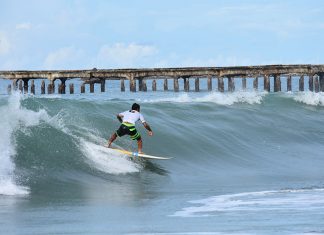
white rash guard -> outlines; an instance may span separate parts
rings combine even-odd
[[[124,112],[123,112],[118,115],[122,116],[123,123],[124,122],[130,123],[135,125],[135,121],[136,123],[139,120],[141,120],[142,124],[143,122],[144,124],[145,120],[142,114],[135,110],[131,110],[130,112],[129,110]]]

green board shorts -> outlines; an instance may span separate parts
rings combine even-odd
[[[135,127],[135,125],[126,123],[122,123],[118,130],[116,132],[117,136],[120,137],[121,137],[125,135],[130,135],[130,138],[133,140],[141,140],[141,136],[137,131]]]

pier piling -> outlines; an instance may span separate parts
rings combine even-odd
[[[189,92],[190,88],[189,78],[184,78],[184,90],[185,92]]]
[[[270,92],[270,79],[268,75],[265,75],[264,78],[264,90],[268,92]]]
[[[299,79],[299,91],[304,91],[304,75],[301,75]]]
[[[70,94],[74,94],[74,85],[72,82],[70,85],[69,83],[69,88]]]
[[[232,77],[228,77],[228,91],[232,92],[236,91],[235,90],[234,78]]]
[[[101,79],[100,84],[101,92],[105,92],[105,82],[106,80],[105,79]]]
[[[24,94],[26,94],[28,93],[28,81],[30,80],[26,79],[23,79],[24,86],[23,84],[24,88],[23,86]]]
[[[31,80],[31,94],[35,95],[35,87],[34,80]]]
[[[255,77],[253,81],[253,88],[256,92],[258,89],[258,77]]]
[[[133,77],[131,80],[130,78],[130,91],[132,92],[136,92],[136,81]]]
[[[138,81],[139,85],[138,86],[139,88],[138,89],[139,91],[143,91],[143,78],[139,78]]]
[[[245,90],[246,90],[247,85],[247,81],[246,78],[242,78],[242,89]]]
[[[290,92],[292,91],[292,78],[290,74],[287,78],[287,91]]]
[[[125,92],[125,86],[124,79],[121,79],[121,92]]]
[[[164,91],[168,91],[168,80],[166,77],[164,80]]]
[[[90,85],[90,93],[94,93],[94,83],[92,82],[88,85]]]
[[[309,75],[309,91],[313,92],[314,90],[314,84],[313,75]]]
[[[61,84],[59,86],[59,90],[60,92],[58,93],[62,94],[66,94],[66,83],[65,85],[66,79],[61,79]]]
[[[49,94],[53,94],[54,90],[53,84],[51,83],[49,83],[48,86],[47,91],[48,89],[47,93]]]
[[[200,88],[200,87],[199,84],[200,86],[199,82],[199,78],[195,78],[195,92],[199,92]]]
[[[324,73],[319,73],[319,81],[320,91],[323,92],[324,92]]]
[[[274,92],[278,92],[281,91],[281,80],[280,75],[274,75]]]
[[[179,83],[178,78],[174,78],[174,90],[175,92],[179,92]]]
[[[80,93],[85,93],[85,85],[83,82],[80,87]]]
[[[157,89],[157,84],[155,78],[152,82],[152,91],[156,91]]]
[[[208,91],[212,91],[212,76],[210,75],[208,75],[207,80],[207,87]]]
[[[45,94],[45,82],[46,81],[42,80],[41,85],[41,94]]]
[[[142,84],[142,88],[144,92],[147,92],[147,86],[146,81],[147,80],[143,79]]]
[[[224,81],[223,77],[218,77],[218,91],[220,92],[224,92]]]
[[[19,90],[22,94],[23,90],[22,80],[19,80]]]
[[[315,92],[318,93],[320,89],[319,84],[319,79],[317,75],[316,75],[314,79],[314,82]]]

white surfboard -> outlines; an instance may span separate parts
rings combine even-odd
[[[160,157],[146,154],[142,154],[137,152],[132,152],[124,150],[113,148],[109,148],[120,153],[122,153],[133,157],[137,157],[149,159],[160,160],[167,160],[172,158],[164,157]],[[109,146],[105,145],[103,146],[107,147]]]

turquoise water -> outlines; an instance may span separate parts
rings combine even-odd
[[[208,92],[194,93],[153,92],[121,93],[117,88],[102,94],[24,96],[16,93],[0,96],[0,161],[0,234],[209,234],[314,234],[324,233],[324,107],[324,93],[297,92],[272,94],[254,91],[227,93]],[[174,157],[167,161],[135,161],[102,147],[106,140],[120,124],[114,115],[129,108],[134,101],[141,104],[143,115],[154,130],[154,137],[149,137],[142,126],[137,126],[144,139],[144,152],[152,155]],[[135,150],[137,145],[125,136],[114,143],[119,147]]]

